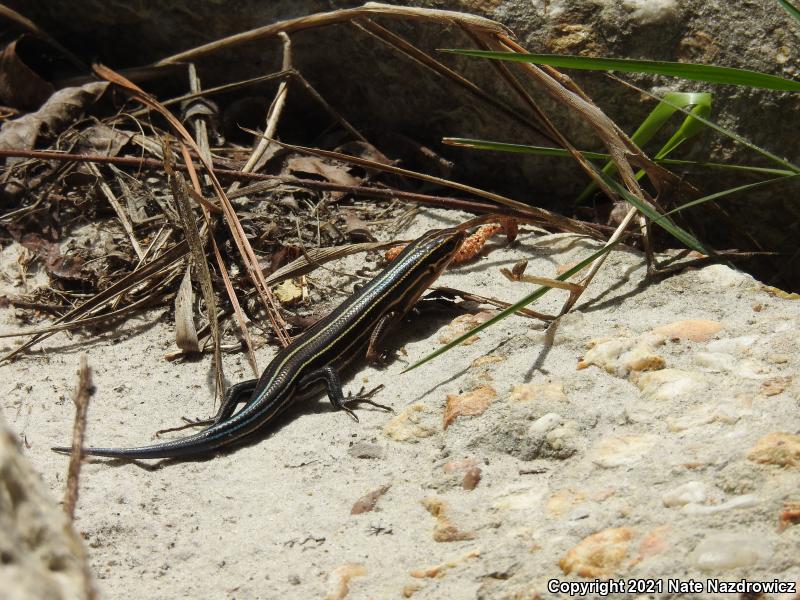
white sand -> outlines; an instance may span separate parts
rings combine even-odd
[[[686,272],[658,283],[644,284],[644,259],[636,253],[615,251],[576,309],[546,336],[541,322],[514,317],[481,334],[476,344],[462,346],[413,372],[400,374],[407,364],[439,346],[437,328],[446,326],[454,315],[425,315],[389,340],[402,354],[383,371],[364,366],[344,388],[386,384],[378,399],[401,413],[409,405],[422,402],[421,425],[434,433],[402,443],[386,437],[382,428],[396,416],[368,408],[359,411],[360,423],[332,410],[324,397],[301,406],[255,443],[207,460],[169,463],[153,471],[134,464],[94,459],[84,465],[75,527],[84,535],[102,599],[165,598],[307,599],[327,597],[335,568],[350,562],[364,565],[364,574],[351,580],[348,599],[396,599],[418,587],[413,598],[550,598],[547,580],[591,581],[594,577],[565,576],[558,562],[588,535],[618,527],[628,541],[600,543],[595,556],[608,563],[601,577],[710,578],[797,581],[800,577],[800,524],[776,529],[785,501],[800,501],[800,455],[793,467],[762,464],[746,457],[760,438],[772,432],[800,433],[797,335],[800,330],[800,302],[768,294],[757,281],[720,265]],[[56,335],[20,361],[0,368],[3,394],[0,406],[10,427],[30,445],[27,453],[58,499],[62,495],[67,459],[48,450],[51,445],[69,443],[73,416],[71,400],[80,353],[87,353],[97,390],[89,409],[88,444],[128,446],[152,443],[155,430],[179,424],[181,416],[202,417],[213,412],[208,356],[197,362],[169,363],[162,357],[174,349],[173,328],[162,310],[135,318],[110,335]],[[528,231],[509,249],[499,237],[480,261],[445,273],[440,284],[514,301],[532,289],[530,285],[509,283],[497,270],[527,258],[529,274],[553,277],[557,266],[577,262],[599,246],[570,234],[542,236]],[[596,366],[576,369],[590,339],[607,337],[662,357],[668,374],[654,381],[626,375],[613,351],[596,353],[615,374]],[[669,341],[651,346],[641,333],[686,318],[720,322],[724,328],[707,341]],[[497,395],[483,415],[459,417],[443,432],[442,413],[447,394],[467,393],[480,385],[492,386]],[[438,497],[454,527],[475,537],[466,541],[438,542],[432,537],[436,521],[421,502]],[[461,476],[444,473],[445,462],[472,457],[482,470],[482,480],[472,492],[460,488]],[[564,391],[524,401],[511,399],[515,385],[559,384]],[[358,497],[388,483],[391,487],[371,513],[349,514]],[[242,355],[225,355],[226,374],[232,383],[252,376]],[[567,294],[554,290],[531,309],[556,313]],[[455,565],[434,578],[414,578],[409,572],[453,560]],[[418,221],[408,238],[444,222],[429,214]],[[0,310],[0,330],[19,329],[11,309]],[[13,280],[13,247],[3,251],[3,269]],[[274,349],[265,346],[256,353],[263,369]],[[471,363],[487,354],[502,359],[476,368]],[[353,258],[339,266],[355,270],[363,258]],[[21,292],[4,280],[0,293]],[[15,347],[17,340],[2,339],[0,349]]]

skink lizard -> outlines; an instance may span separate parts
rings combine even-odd
[[[324,383],[330,400],[334,407],[352,413],[347,404],[354,401],[368,401],[369,394],[348,399],[344,397],[338,373],[367,346],[367,358],[374,361],[378,354],[376,347],[389,327],[403,317],[452,260],[466,235],[462,230],[450,228],[430,231],[408,245],[386,268],[329,314],[300,335],[287,347],[279,351],[260,377],[231,386],[212,424],[197,434],[159,444],[130,448],[84,448],[83,454],[106,457],[136,459],[172,458],[206,454],[229,445],[263,428],[293,402],[320,382]],[[57,452],[70,452],[68,447],[53,447]],[[242,403],[246,405],[234,414],[237,405]]]

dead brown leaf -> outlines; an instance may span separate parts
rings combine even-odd
[[[302,155],[300,156],[293,156],[286,161],[286,169],[294,174],[302,173],[316,175],[334,183],[351,186],[359,185],[362,181],[350,174],[347,167],[340,164],[334,164],[319,157]]]
[[[41,106],[54,91],[53,86],[43,79],[22,60],[17,52],[17,44],[24,36],[7,45],[0,55],[0,100],[5,104],[12,107],[25,110],[34,110]]]
[[[98,123],[87,128],[81,131],[79,140],[76,149],[82,153],[101,154],[109,156],[117,156],[122,148],[131,140],[134,134],[112,128],[104,124]]]
[[[30,149],[34,147],[40,134],[46,132],[50,135],[56,135],[75,122],[82,114],[86,107],[94,102],[101,96],[108,86],[108,82],[93,82],[80,87],[65,88],[54,93],[49,98],[37,111],[5,123],[0,130],[0,149]],[[6,162],[16,162],[22,159],[10,159]]]

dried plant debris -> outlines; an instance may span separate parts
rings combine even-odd
[[[49,93],[51,83],[27,67],[19,55],[19,39],[8,44],[0,57],[0,97],[30,112],[4,122],[0,131],[0,153],[7,161],[0,180],[0,239],[20,241],[31,253],[24,269],[44,269],[51,282],[8,301],[19,308],[44,307],[58,319],[3,359],[10,359],[55,331],[113,322],[147,306],[175,307],[180,352],[213,351],[217,365],[226,320],[232,317],[256,371],[250,322],[269,324],[263,330],[288,345],[292,325],[311,321],[321,312],[315,305],[329,295],[312,280],[283,284],[276,299],[274,285],[311,272],[339,254],[329,249],[370,250],[368,244],[399,232],[410,215],[408,202],[465,210],[485,216],[474,224],[501,222],[510,241],[519,223],[604,238],[612,228],[571,218],[448,178],[454,165],[399,131],[374,140],[355,127],[295,67],[293,39],[307,29],[358,20],[357,28],[441,76],[448,84],[468,90],[478,103],[498,109],[526,129],[563,144],[593,179],[599,176],[561,135],[503,65],[499,77],[528,109],[524,111],[480,87],[369,17],[419,20],[462,27],[479,47],[524,51],[501,25],[487,19],[449,11],[396,7],[372,3],[362,7],[312,15],[253,30],[166,58],[130,76],[148,74],[146,90],[121,73],[98,64],[91,75],[102,80]],[[643,169],[657,190],[677,185],[673,176],[651,162],[570,80],[557,78],[554,71],[525,66],[523,72],[592,127],[612,155],[627,193],[645,206],[655,206],[633,177],[634,167]],[[196,66],[186,61],[239,43],[274,36],[281,44],[281,70],[204,89]],[[25,28],[71,68],[87,68],[30,22]],[[300,128],[284,115],[301,94],[317,114]],[[166,98],[158,74],[187,72],[186,90]],[[498,226],[485,225],[464,258],[471,261]],[[572,295],[565,310],[572,306],[604,260],[601,255]],[[621,240],[636,213],[632,210],[622,218],[611,241]],[[186,176],[185,193],[176,199],[175,173]],[[603,179],[596,183],[615,199],[620,194]],[[408,164],[423,165],[427,173],[407,168]]]
[[[8,106],[19,109],[36,109],[53,93],[54,89],[52,85],[43,79],[33,70],[29,67],[19,55],[17,48],[20,38],[8,44],[0,54],[0,100]]]

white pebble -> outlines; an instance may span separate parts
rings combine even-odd
[[[561,450],[569,447],[573,445],[573,440],[577,437],[578,431],[577,423],[573,421],[567,421],[561,426],[555,428],[546,433],[545,438],[549,446],[555,450]]]
[[[663,494],[662,499],[664,506],[669,508],[683,506],[692,503],[697,504],[701,504],[705,502],[708,496],[706,483],[698,481],[690,481]]]
[[[729,354],[720,352],[698,352],[696,355],[695,360],[698,365],[714,371],[730,371],[734,369],[735,365],[735,358]]]
[[[652,435],[628,435],[626,436],[610,437],[600,440],[592,449],[589,454],[590,460],[602,468],[613,468],[634,463],[642,459],[658,443],[659,437]]]
[[[711,352],[721,352],[731,354],[736,354],[745,353],[759,339],[754,335],[747,335],[732,338],[715,340],[708,343],[706,347]]]
[[[693,514],[704,515],[717,513],[735,509],[748,508],[755,506],[761,501],[756,495],[750,494],[738,496],[721,504],[713,505],[705,505],[701,506],[696,504],[688,504],[681,509],[688,514]]]
[[[674,20],[678,17],[679,11],[678,3],[674,0],[624,0],[624,7],[631,11],[633,19],[640,24],[656,24],[669,22]]]
[[[538,419],[532,424],[530,426],[527,433],[532,437],[538,437],[544,434],[562,424],[563,418],[558,413],[547,413]]]
[[[663,401],[681,398],[690,398],[697,394],[703,386],[704,376],[698,372],[668,368],[662,370],[644,373],[639,377],[636,383],[642,393],[643,397],[659,401]]]
[[[711,265],[699,270],[698,274],[699,280],[716,284],[719,288],[732,287],[742,287],[753,284],[753,278],[740,272],[723,265]]]
[[[691,563],[700,570],[707,571],[724,571],[740,567],[753,565],[762,559],[769,558],[772,554],[772,545],[763,538],[763,534],[740,532],[742,533],[727,533],[713,534],[708,536],[696,546],[690,556]]]
[[[740,362],[735,371],[738,376],[748,379],[755,380],[765,379],[770,373],[769,367],[765,364],[763,362],[751,359],[745,359]]]

